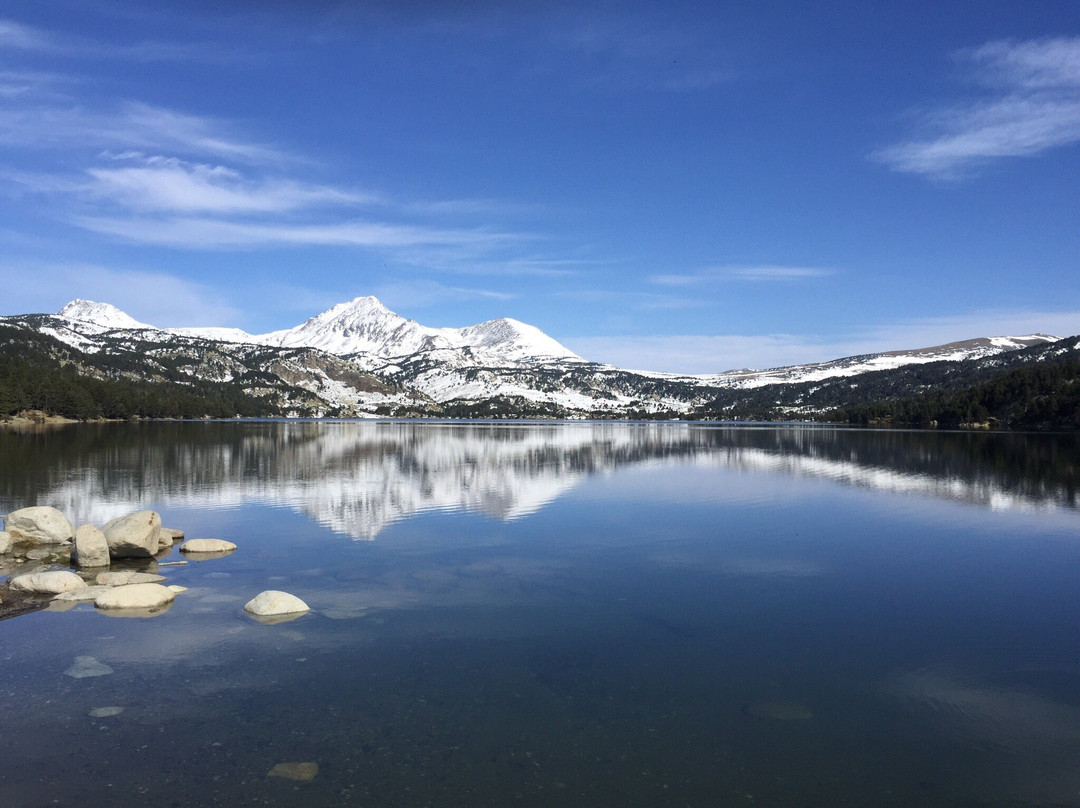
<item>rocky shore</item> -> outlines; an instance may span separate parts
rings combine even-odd
[[[0,575],[7,578],[0,586],[0,619],[46,608],[52,611],[66,611],[89,601],[103,614],[120,617],[154,617],[166,613],[186,587],[169,584],[161,569],[224,557],[237,551],[237,544],[220,539],[200,538],[185,541],[184,531],[163,527],[159,513],[149,510],[137,511],[115,519],[100,527],[87,524],[76,528],[59,510],[44,505],[19,509],[4,517],[4,530],[0,532]],[[274,623],[298,618],[310,610],[303,601],[287,593],[267,589],[245,604],[245,611],[259,622]],[[165,561],[178,543],[185,560]]]

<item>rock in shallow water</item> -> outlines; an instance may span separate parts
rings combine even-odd
[[[93,525],[82,525],[75,531],[75,543],[73,559],[77,567],[101,567],[108,566],[110,562],[110,552],[108,542],[104,533]]]
[[[166,587],[156,583],[136,583],[112,588],[95,599],[95,607],[102,610],[143,609],[154,609],[172,602],[176,595]]]
[[[34,544],[61,544],[71,541],[74,537],[74,530],[69,520],[57,509],[44,506],[34,506],[13,511],[5,519],[5,529],[15,541],[27,541]]]
[[[50,594],[55,595],[86,587],[86,582],[76,574],[68,571],[55,570],[19,576],[11,580],[10,586],[12,590],[42,594]]]
[[[308,781],[313,779],[318,773],[318,765],[314,762],[285,762],[277,764],[269,771],[268,776],[277,777],[295,780]]]
[[[99,585],[91,585],[66,592],[56,595],[51,602],[55,603],[59,602],[62,603],[69,602],[73,603],[94,601],[97,597],[111,589],[111,587]]]
[[[159,531],[159,549],[166,549],[170,547],[177,541],[182,541],[185,537],[184,531],[165,527],[161,527]]]
[[[112,520],[105,525],[103,531],[107,539],[111,557],[116,558],[128,558],[151,557],[159,550],[159,535],[161,524],[160,516],[156,512],[147,510],[137,512]]]
[[[12,549],[13,540],[9,532],[4,531],[0,531],[0,555],[10,553]]]
[[[244,610],[257,617],[271,617],[289,615],[299,615],[307,612],[310,608],[305,602],[293,595],[285,592],[274,590],[267,590],[262,592],[244,606]]]
[[[166,580],[164,576],[136,571],[127,570],[123,571],[112,571],[100,573],[96,577],[96,583],[103,586],[116,587],[137,584],[160,583]]]
[[[111,717],[119,715],[123,712],[124,708],[120,706],[108,706],[104,707],[96,708],[90,710],[88,714],[91,717],[100,718],[107,717]]]
[[[237,545],[231,542],[219,539],[192,539],[184,542],[180,547],[180,551],[186,554],[215,553],[227,553],[237,550]]]
[[[101,676],[113,673],[113,669],[109,666],[100,662],[95,658],[91,656],[76,656],[73,664],[69,669],[65,671],[65,675],[75,678],[81,678]]]

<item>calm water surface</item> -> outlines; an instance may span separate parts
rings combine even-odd
[[[87,425],[36,433],[0,432],[0,512],[32,504],[54,505],[82,524],[149,507],[192,537],[225,537],[240,546],[229,558],[162,569],[171,582],[190,587],[166,613],[151,619],[111,619],[85,604],[64,613],[39,612],[0,622],[0,805],[563,806],[1080,806],[1080,448],[1075,437],[907,433],[665,424],[415,424],[350,422]],[[313,607],[300,620],[266,627],[243,614],[243,602],[271,587],[296,593]],[[267,776],[282,762],[314,762],[319,772],[308,782]],[[113,672],[81,679],[64,674],[87,655]]]

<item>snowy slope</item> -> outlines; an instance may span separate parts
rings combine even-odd
[[[86,353],[140,352],[152,363],[154,355],[181,357],[188,377],[227,381],[262,366],[286,383],[306,389],[321,402],[311,405],[323,411],[355,410],[361,413],[392,405],[426,408],[425,400],[443,405],[500,400],[530,402],[536,412],[633,414],[638,413],[690,413],[716,400],[721,392],[820,381],[929,362],[981,359],[1028,346],[1055,342],[1059,338],[1040,334],[981,338],[928,348],[849,357],[828,362],[760,370],[743,370],[696,376],[629,371],[584,360],[535,327],[506,317],[458,329],[428,327],[392,312],[374,297],[361,297],[337,305],[291,329],[256,335],[232,328],[158,329],[137,321],[109,304],[74,300],[53,316],[34,315],[32,327]],[[367,380],[374,376],[390,387],[376,392]]]
[[[1042,334],[1020,336],[1007,336],[971,339],[927,348],[879,353],[848,357],[827,362],[783,367],[764,370],[740,370],[698,377],[703,381],[721,387],[753,388],[774,384],[785,384],[820,381],[831,378],[856,375],[868,372],[891,369],[907,365],[946,361],[960,361],[983,358],[1004,352],[1042,344],[1057,342],[1061,337]]]
[[[171,329],[173,332],[226,341],[289,347],[311,347],[341,356],[363,354],[389,359],[409,356],[420,352],[452,348],[469,352],[466,363],[486,362],[509,363],[554,360],[584,361],[536,327],[508,318],[502,318],[458,329],[427,327],[394,313],[372,295],[339,304],[293,328],[254,336],[238,329],[210,328]]]
[[[127,329],[152,329],[152,326],[139,322],[111,304],[91,301],[80,299],[75,299],[68,303],[56,315],[65,319],[98,326],[104,330]]]

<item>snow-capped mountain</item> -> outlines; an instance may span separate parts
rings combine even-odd
[[[647,415],[728,417],[778,408],[795,415],[882,393],[882,381],[863,386],[856,376],[899,374],[886,395],[914,395],[930,385],[952,383],[954,368],[982,362],[988,368],[1006,366],[1014,354],[1019,362],[1039,360],[1023,357],[1040,345],[1052,347],[1059,338],[1046,335],[982,338],[916,350],[885,352],[805,365],[694,376],[625,370],[584,360],[535,327],[505,317],[462,328],[430,328],[392,312],[374,297],[359,297],[328,310],[291,329],[256,335],[233,328],[161,329],[139,322],[111,305],[76,299],[56,314],[0,318],[1,324],[55,339],[95,360],[81,363],[84,373],[186,385],[198,380],[239,386],[249,395],[262,398],[283,414],[346,415],[428,415],[551,417],[638,417]],[[911,370],[935,362],[927,372]]]
[[[815,363],[762,370],[737,370],[703,377],[720,386],[750,388],[768,385],[812,382],[917,364],[945,361],[954,362],[983,358],[1036,345],[1058,342],[1060,337],[1043,334],[969,339],[921,349],[894,351],[848,357],[821,363]]]
[[[442,349],[468,350],[486,362],[528,362],[552,360],[583,361],[580,357],[535,327],[509,318],[502,318],[458,329],[428,327],[394,313],[372,295],[339,304],[293,328],[259,335],[251,335],[237,329],[203,328],[172,329],[173,332],[226,341],[289,347],[310,347],[341,356],[366,354],[387,359],[400,358],[421,352]]]
[[[107,303],[102,303],[80,299],[75,299],[68,303],[57,313],[58,317],[98,326],[101,330],[128,329],[151,329],[155,327],[137,321],[119,309]]]

